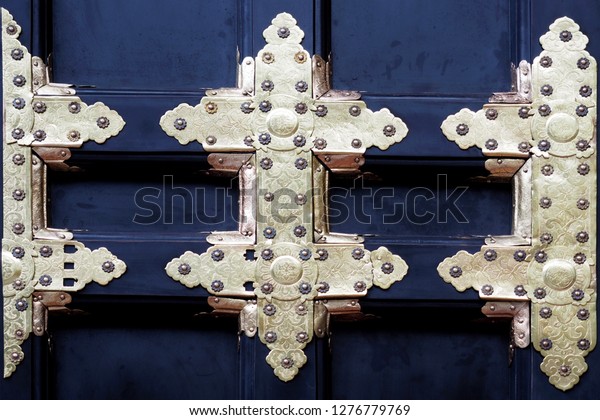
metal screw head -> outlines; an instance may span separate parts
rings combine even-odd
[[[297,103],[295,106],[295,112],[299,114],[304,114],[307,112],[308,108],[306,104],[304,103]]]
[[[108,118],[106,117],[99,117],[97,120],[97,126],[102,129],[106,129],[110,124],[110,122]]]

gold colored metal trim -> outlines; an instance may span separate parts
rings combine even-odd
[[[66,292],[76,291],[93,281],[103,285],[122,275],[126,268],[125,264],[104,248],[91,251],[79,242],[72,240],[72,234],[64,230],[50,228],[47,224],[46,195],[47,168],[69,169],[64,162],[70,155],[68,148],[79,147],[86,141],[91,140],[101,143],[121,130],[125,123],[118,114],[101,103],[89,106],[79,99],[71,87],[50,82],[47,68],[41,59],[32,56],[18,40],[20,28],[8,11],[2,8],[3,110],[3,208],[2,281],[4,328],[4,377],[9,377],[24,357],[21,345],[32,332],[43,334],[46,330],[48,309],[53,306],[65,304],[71,299]]]
[[[463,149],[473,146],[481,148],[485,156],[529,158],[513,178],[514,190],[515,219],[512,237],[489,239],[479,252],[472,254],[462,251],[442,262],[437,268],[441,277],[461,292],[471,287],[479,291],[481,299],[531,302],[531,342],[543,357],[541,368],[555,387],[565,391],[575,386],[588,367],[584,358],[596,346],[597,336],[596,305],[596,161],[597,69],[596,60],[585,50],[588,40],[573,20],[565,17],[556,20],[540,41],[544,50],[531,66],[524,62],[519,65],[515,92],[493,95],[492,101],[477,112],[464,109],[443,121],[442,129],[447,138]]]
[[[267,359],[277,377],[285,382],[291,380],[307,360],[303,350],[314,334],[321,337],[327,333],[329,314],[344,312],[333,303],[338,299],[354,302],[352,312],[361,310],[356,300],[374,285],[386,289],[404,277],[408,268],[404,261],[383,247],[373,251],[365,250],[360,235],[348,235],[329,232],[327,204],[328,172],[356,173],[364,160],[361,155],[371,146],[384,150],[402,140],[408,132],[406,125],[386,108],[376,112],[369,110],[357,92],[331,90],[329,80],[329,65],[320,57],[311,57],[301,44],[304,34],[291,15],[282,12],[263,33],[267,43],[255,59],[245,58],[242,63],[237,88],[210,90],[197,106],[182,104],[162,117],[160,123],[163,130],[184,145],[196,140],[209,152],[219,152],[211,161],[217,170],[230,171],[237,166],[240,174],[240,215],[239,230],[235,232],[213,232],[206,240],[213,245],[201,255],[188,251],[165,266],[169,276],[188,287],[202,286],[217,297],[208,301],[219,311],[235,309],[242,312],[240,327],[247,335],[258,334],[261,341],[271,350]],[[239,152],[253,155],[247,160],[236,160]],[[228,163],[225,153],[232,153],[235,165]],[[246,283],[252,284],[253,291],[246,291]]]

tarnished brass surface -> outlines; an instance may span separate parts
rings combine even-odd
[[[408,131],[405,124],[385,109],[375,112],[369,110],[356,92],[338,92],[330,89],[327,63],[319,57],[311,57],[301,44],[304,34],[291,15],[282,12],[263,33],[267,43],[254,60],[246,59],[240,64],[242,76],[237,89],[210,90],[197,106],[183,104],[161,117],[161,128],[184,145],[196,140],[209,152],[235,152],[253,153],[253,157],[241,165],[240,173],[241,214],[238,232],[215,232],[206,239],[213,245],[201,255],[189,251],[169,263],[166,268],[168,275],[188,287],[202,286],[215,296],[242,299],[256,299],[256,312],[252,309],[241,324],[247,335],[255,312],[260,340],[271,350],[267,358],[277,377],[284,381],[290,381],[307,360],[303,350],[315,333],[320,336],[327,332],[322,320],[330,312],[318,310],[320,299],[355,299],[366,294],[373,285],[386,289],[404,277],[408,267],[402,259],[383,248],[370,252],[363,247],[361,236],[335,234],[328,231],[327,198],[327,171],[356,171],[363,161],[362,155],[367,148],[374,146],[384,150],[403,139]],[[253,85],[247,85],[246,74],[255,74]],[[253,291],[246,291],[246,283],[252,284]]]
[[[511,104],[486,104],[484,109],[476,112],[465,109],[443,121],[442,129],[447,138],[464,149],[477,145],[486,156],[507,157],[512,156],[530,158],[516,174],[514,192],[515,218],[512,237],[488,240],[485,246],[474,255],[462,251],[441,263],[437,269],[443,279],[461,292],[470,287],[478,290],[481,298],[531,301],[531,342],[544,357],[541,368],[553,385],[562,390],[571,389],[588,368],[584,358],[595,347],[597,339],[596,308],[596,113],[597,68],[595,59],[586,52],[587,37],[579,31],[579,26],[569,18],[559,18],[550,27],[550,31],[539,39],[544,50],[531,67],[531,103],[523,102],[525,91]],[[521,63],[521,72],[528,72],[529,67]],[[503,96],[497,93],[493,100]]]
[[[50,83],[45,65],[40,59],[31,56],[27,50],[18,40],[20,28],[8,11],[2,8],[3,116],[3,216],[4,226],[2,244],[2,281],[4,328],[4,377],[10,376],[24,357],[21,344],[32,331],[32,323],[36,324],[36,333],[44,333],[47,311],[39,296],[34,300],[31,295],[36,291],[77,291],[93,280],[103,285],[125,272],[125,264],[104,248],[92,250],[73,240],[69,232],[48,227],[46,208],[46,179],[48,167],[62,166],[70,154],[67,148],[80,146],[86,141],[91,140],[101,143],[121,130],[125,123],[119,115],[101,103],[88,106],[77,97],[69,86]],[[33,146],[37,148],[37,155],[31,152]]]

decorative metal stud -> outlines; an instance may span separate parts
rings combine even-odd
[[[352,257],[357,260],[359,260],[363,258],[364,256],[364,250],[361,248],[354,248],[352,252]]]
[[[220,249],[216,249],[211,252],[211,257],[213,261],[218,262],[224,259],[225,253]]]
[[[585,294],[583,290],[579,289],[575,289],[571,294],[573,300],[578,301],[582,300],[584,298]]]
[[[269,52],[264,52],[262,55],[262,61],[267,64],[270,64],[274,62],[275,60],[275,58],[273,54]]]
[[[102,265],[102,270],[107,273],[112,273],[115,269],[115,264],[111,261],[105,261]]]
[[[189,275],[192,269],[190,265],[186,263],[181,263],[178,268],[178,272],[182,275]]]
[[[361,140],[357,139],[353,139],[351,143],[351,147],[359,149],[358,148],[362,147],[362,143]]]
[[[540,58],[540,65],[545,68],[548,68],[552,66],[553,60],[548,56],[544,56]]]
[[[323,117],[327,115],[328,111],[327,107],[324,105],[318,105],[315,112],[318,117]]]
[[[18,279],[14,281],[12,285],[14,290],[19,291],[24,289],[25,288],[25,284],[22,280]]]
[[[11,24],[9,24],[8,26],[7,24],[6,30],[7,34],[11,35],[15,35],[17,32],[17,28],[15,25]]]
[[[295,89],[299,92],[303,93],[304,91],[305,93],[308,88],[308,84],[304,81],[298,81],[295,85]]]
[[[14,164],[20,166],[24,164],[26,159],[24,155],[20,153],[18,153],[13,155],[12,160]]]
[[[325,249],[321,249],[323,248],[316,250],[317,258],[319,261],[323,261],[327,260],[328,256],[328,251]]]
[[[365,291],[366,289],[366,283],[363,281],[357,281],[354,285],[354,289],[355,291],[360,293]]]
[[[589,207],[589,200],[582,198],[577,201],[577,205],[578,209],[583,210],[587,210]]]
[[[19,109],[19,110],[24,108],[26,104],[25,100],[22,98],[15,98],[12,103],[12,104],[15,109]]]
[[[540,93],[545,96],[549,96],[552,95],[553,91],[553,89],[551,85],[545,84],[540,89]]]
[[[304,261],[306,261],[310,259],[312,255],[311,251],[307,248],[303,249],[299,252],[299,258]]]
[[[551,199],[547,197],[544,197],[540,199],[539,204],[541,208],[546,209],[550,208],[552,204],[552,200]]]
[[[538,109],[538,113],[542,116],[544,117],[550,115],[551,111],[552,111],[550,106],[546,104],[542,104]]]
[[[515,261],[520,262],[524,261],[526,258],[526,252],[522,250],[518,250],[514,252],[513,257]]]
[[[312,287],[309,283],[303,282],[298,286],[298,289],[301,294],[307,294],[311,292],[312,291]]]
[[[542,319],[547,319],[551,317],[552,315],[552,309],[548,307],[542,307],[539,312],[540,317],[544,318]]]
[[[585,151],[590,148],[589,143],[587,140],[580,140],[576,142],[576,149],[583,152],[584,151]]]
[[[302,303],[297,306],[296,305],[295,313],[298,315],[303,316],[307,314],[308,312],[308,310],[305,304]]]
[[[349,107],[349,111],[350,115],[356,117],[360,115],[361,111],[360,107],[355,105]]]
[[[254,141],[251,136],[247,136],[243,139],[243,143],[247,146],[252,147]]]
[[[265,80],[261,83],[261,87],[263,91],[269,92],[273,90],[274,88],[274,83],[270,80]]]
[[[270,111],[272,108],[272,104],[268,101],[265,100],[260,102],[259,107],[260,111],[265,112],[265,113]]]
[[[578,166],[577,170],[579,174],[584,176],[588,174],[590,171],[590,167],[587,163],[583,163]]]
[[[216,103],[212,102],[207,102],[205,105],[205,109],[208,114],[213,114],[217,112],[218,110],[218,106]]]
[[[277,339],[277,335],[276,333],[272,331],[267,331],[269,332],[266,332],[264,337],[266,342],[269,343],[274,343]]]
[[[38,280],[39,284],[45,287],[48,287],[52,282],[52,277],[48,275],[42,275]]]
[[[17,189],[13,191],[12,195],[13,199],[17,201],[23,201],[26,195],[25,191],[21,189]]]
[[[547,261],[547,255],[545,251],[542,250],[535,253],[535,260],[539,263],[543,263]]]
[[[261,291],[265,294],[270,294],[273,292],[274,288],[272,284],[270,283],[264,283],[261,287]]]
[[[106,117],[99,117],[97,120],[97,126],[102,129],[107,129],[105,128],[109,127],[110,123],[109,119]]]
[[[540,242],[547,245],[552,243],[553,241],[553,236],[549,233],[543,233],[540,237]]]
[[[277,309],[274,304],[268,304],[264,306],[263,311],[267,316],[272,316],[276,313]]]
[[[573,259],[575,263],[579,264],[579,265],[583,264],[586,260],[586,255],[583,253],[576,253]]]
[[[541,151],[545,152],[551,149],[551,143],[547,140],[542,140],[538,142],[538,149]]]
[[[498,115],[498,111],[496,109],[490,108],[491,109],[487,109],[485,113],[487,119],[490,120],[494,120],[496,119]]]
[[[327,142],[325,139],[321,138],[318,138],[314,140],[314,145],[316,149],[321,150],[325,149],[326,145],[327,147]]]
[[[559,374],[564,377],[566,377],[570,375],[572,371],[572,369],[571,367],[566,365],[562,365],[559,370]]]
[[[45,245],[40,248],[40,255],[45,258],[51,257],[53,253],[52,248],[51,248],[47,245]]]
[[[498,146],[498,144],[497,140],[493,139],[488,139],[485,144],[485,147],[489,150],[496,150]]]
[[[589,340],[584,338],[578,341],[577,345],[580,350],[585,351],[589,349],[590,347],[590,342]]]
[[[78,102],[72,102],[68,104],[68,109],[70,113],[75,114],[79,113],[81,109],[81,104]]]
[[[306,143],[306,138],[302,135],[296,135],[293,140],[293,144],[297,147],[303,147]]]
[[[307,333],[305,332],[300,332],[296,335],[296,339],[299,343],[303,343],[307,342],[309,337]]]
[[[18,61],[22,59],[24,56],[23,50],[19,48],[18,48],[11,50],[11,56],[13,59]]]
[[[518,113],[519,117],[523,119],[526,119],[530,117],[530,107],[524,106],[519,108]]]
[[[293,359],[289,358],[283,358],[281,364],[281,366],[287,369],[293,367],[294,363]]]
[[[578,319],[583,321],[588,320],[590,313],[588,309],[584,308],[577,310],[577,315]]]
[[[458,266],[452,266],[449,271],[450,275],[454,278],[457,278],[463,275],[463,270]]]
[[[26,80],[24,76],[20,75],[13,77],[13,84],[18,87],[22,87],[26,84]]]
[[[392,125],[386,125],[383,129],[383,133],[386,137],[390,137],[394,136],[396,132],[396,128]]]
[[[19,235],[23,234],[25,230],[25,226],[21,223],[14,223],[12,227],[12,232],[18,235]]]
[[[258,138],[259,142],[264,145],[266,145],[270,143],[271,141],[271,137],[269,133],[263,133],[258,136]]]
[[[546,296],[546,291],[545,289],[540,287],[541,288],[536,288],[534,291],[534,297],[537,299],[544,299]]]
[[[531,147],[529,143],[525,142],[521,142],[518,146],[519,151],[523,153],[527,153],[529,152]]]
[[[262,158],[260,162],[260,165],[262,169],[267,170],[271,169],[273,165],[273,161],[269,158],[265,158],[267,157],[263,158]]]
[[[576,236],[576,240],[580,243],[584,243],[588,242],[589,238],[589,234],[588,233],[584,231],[579,231]]]
[[[15,308],[20,312],[27,310],[28,306],[29,306],[26,300],[22,299],[21,300],[17,300],[15,304]]]
[[[279,37],[283,39],[287,38],[290,34],[290,30],[286,27],[282,27],[278,29],[277,33]]]
[[[322,281],[318,283],[319,285],[317,289],[318,292],[323,294],[328,292],[330,290],[330,286],[328,282],[324,281]]]
[[[33,134],[34,140],[37,141],[42,141],[46,139],[46,134],[44,130],[36,130]]]
[[[390,274],[394,271],[394,267],[392,263],[387,262],[381,265],[381,271],[385,274]]]
[[[573,37],[571,32],[567,30],[565,30],[561,32],[559,36],[560,40],[564,42],[568,42],[572,40],[572,36]]]
[[[584,70],[590,67],[590,60],[585,57],[581,57],[577,62],[577,65],[579,69]]]
[[[554,173],[554,169],[552,165],[548,164],[547,164],[541,167],[541,173],[546,176],[549,176],[553,174]]]
[[[210,135],[206,137],[205,141],[208,145],[212,145],[216,144],[217,140],[218,139],[214,136]]]
[[[514,294],[517,296],[524,296],[528,293],[527,292],[523,285],[517,285],[514,289]]]
[[[264,194],[264,200],[268,202],[272,202],[274,199],[274,194],[270,192],[268,192]]]
[[[469,131],[469,129],[468,125],[462,123],[456,126],[456,133],[462,136],[466,135]]]
[[[45,103],[41,101],[37,101],[33,104],[33,108],[36,113],[43,113],[46,111],[47,107]]]
[[[297,103],[294,108],[296,113],[301,114],[301,115],[306,113],[308,109],[307,105],[304,103]]]
[[[306,55],[304,52],[300,51],[294,55],[294,57],[295,61],[300,64],[306,62]]]
[[[593,91],[591,87],[586,85],[584,86],[582,86],[579,90],[579,94],[583,97],[590,97]]]
[[[482,285],[481,292],[482,294],[488,296],[493,294],[494,290],[493,286],[488,284],[487,284],[483,286]]]
[[[264,237],[268,239],[272,239],[276,236],[276,232],[275,228],[271,227],[266,227],[263,231],[263,233]]]
[[[496,260],[497,256],[497,252],[495,250],[489,249],[484,252],[484,256],[485,260],[490,262]]]
[[[306,159],[302,158],[297,158],[295,162],[295,167],[300,170],[303,170],[307,168],[308,167],[308,163]]]
[[[212,281],[210,286],[212,290],[212,291],[217,293],[222,291],[224,288],[224,283],[220,280],[216,280]]]
[[[17,258],[18,259],[22,259],[25,255],[25,251],[23,247],[17,246],[18,247],[14,247],[11,252],[13,257]]]
[[[576,109],[576,114],[581,117],[583,117],[587,115],[588,113],[588,108],[584,105],[578,105]]]
[[[267,248],[268,249],[264,249],[261,253],[261,257],[266,261],[270,261],[273,257],[273,255],[274,255],[272,250]]]
[[[551,340],[547,338],[545,338],[540,341],[540,347],[544,350],[549,350],[551,349],[553,344]]]
[[[240,105],[240,109],[243,113],[248,114],[253,112],[253,110],[250,102],[244,102]]]
[[[305,227],[300,225],[298,226],[296,226],[293,231],[295,236],[298,237],[303,237],[306,235],[307,231]]]

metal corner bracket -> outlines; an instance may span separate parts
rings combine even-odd
[[[18,40],[21,29],[7,10],[2,9],[3,113],[3,207],[2,278],[4,333],[4,377],[9,377],[24,357],[21,345],[31,333],[44,334],[47,323],[47,310],[70,302],[69,292],[80,290],[92,281],[104,285],[123,274],[126,269],[125,263],[103,248],[91,250],[75,240],[69,231],[51,228],[47,224],[46,195],[46,177],[48,168],[66,169],[64,162],[70,155],[69,148],[79,147],[88,139],[100,143],[120,132],[125,123],[117,113],[100,102],[89,106],[80,100],[70,86],[50,82],[47,69],[42,60],[32,56]]]
[[[208,157],[218,173],[240,174],[240,230],[233,232],[214,232],[206,238],[211,245],[203,255],[187,252],[167,264],[166,271],[170,277],[188,287],[202,286],[215,296],[210,302],[220,311],[239,311],[242,316],[240,324],[246,335],[256,335],[271,350],[266,360],[280,380],[292,380],[307,360],[303,350],[313,337],[326,335],[329,315],[345,311],[334,304],[337,300],[353,301],[352,310],[359,309],[356,300],[374,285],[386,289],[404,277],[408,269],[406,262],[383,247],[371,252],[365,249],[360,236],[329,232],[327,192],[330,172],[355,173],[364,160],[362,156],[366,149],[373,146],[384,150],[402,140],[408,133],[407,125],[388,110],[370,111],[357,92],[331,90],[329,81],[328,64],[318,56],[312,57],[301,45],[304,34],[290,14],[283,13],[276,16],[263,34],[267,42],[256,58],[246,57],[241,61],[237,88],[209,90],[197,106],[182,104],[165,114],[159,121],[163,130],[184,145],[197,140],[207,152],[219,152]],[[246,290],[246,282],[253,286]]]
[[[597,335],[596,306],[597,295],[596,268],[596,166],[597,68],[596,61],[585,49],[588,39],[573,20],[565,17],[556,20],[540,39],[543,50],[531,66],[523,61],[515,71],[514,92],[493,95],[490,102],[476,113],[464,108],[444,121],[441,128],[447,138],[463,149],[476,146],[487,156],[498,158],[519,158],[525,161],[513,178],[513,201],[515,207],[512,236],[489,239],[475,255],[462,251],[443,261],[438,267],[439,275],[459,291],[474,288],[484,300],[520,301],[531,304],[531,342],[543,357],[541,369],[556,388],[565,391],[575,386],[588,368],[584,357],[596,347]]]

